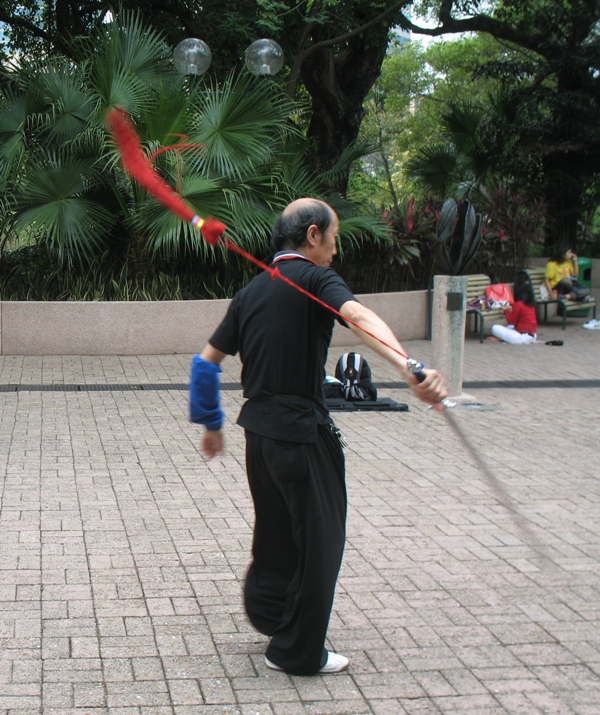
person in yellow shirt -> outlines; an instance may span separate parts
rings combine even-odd
[[[545,285],[552,297],[565,300],[579,301],[583,299],[588,295],[589,291],[578,284],[577,280],[579,273],[579,266],[576,254],[570,248],[560,247],[547,264],[545,272]]]

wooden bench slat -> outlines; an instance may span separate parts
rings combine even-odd
[[[475,274],[467,276],[466,300],[467,304],[473,300],[481,296],[485,296],[485,288],[492,284],[490,277],[485,274]],[[479,328],[480,342],[484,341],[485,319],[494,320],[505,319],[503,308],[494,308],[482,310],[467,307],[467,315],[471,315],[475,316],[475,329],[477,329],[479,322]]]

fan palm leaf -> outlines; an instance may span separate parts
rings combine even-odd
[[[444,133],[459,153],[468,155],[480,148],[482,126],[485,115],[484,109],[466,101],[449,102],[448,111],[443,113],[441,120]]]
[[[7,171],[11,169],[12,164],[19,164],[25,157],[30,140],[29,136],[30,132],[31,117],[42,111],[42,107],[38,93],[24,93],[8,89],[0,97],[0,167]]]
[[[142,138],[153,141],[162,146],[176,145],[182,142],[187,142],[187,136],[190,130],[189,126],[190,102],[189,97],[182,89],[182,83],[173,81],[167,81],[160,85],[160,90],[154,95],[152,106],[146,110],[143,116],[139,118],[138,127]]]
[[[327,196],[327,201],[339,217],[339,235],[338,242],[339,256],[343,258],[345,250],[356,247],[368,240],[374,240],[376,243],[390,241],[393,235],[391,227],[377,215],[371,214],[355,203],[343,198],[337,194]]]
[[[227,204],[227,212],[232,229],[229,233],[233,239],[251,253],[260,254],[269,251],[269,241],[274,219],[281,211],[287,202],[282,202],[274,190],[273,177],[268,174],[267,167],[264,167],[265,173],[256,176],[237,185],[228,186],[225,190],[225,197]]]
[[[187,253],[207,256],[209,247],[198,231],[180,218],[167,210],[153,199],[149,198],[138,205],[138,211],[135,221],[136,227],[142,231],[146,239],[146,250],[152,255],[160,255],[164,257],[178,257]],[[221,187],[218,181],[197,175],[184,177],[181,194],[184,199],[191,204],[199,215],[204,216],[213,215],[222,216],[224,203]]]
[[[202,144],[206,152],[205,161],[210,171],[222,176],[241,176],[253,166],[259,166],[270,161],[285,132],[292,129],[285,126],[291,110],[290,102],[276,85],[243,75],[231,75],[222,86],[210,85],[204,93],[198,91],[197,99],[192,108],[194,116],[190,140]]]
[[[439,144],[423,148],[406,163],[406,172],[429,192],[444,197],[456,181],[456,172],[458,164],[457,156],[454,148],[445,144]]]
[[[369,142],[361,141],[357,140],[349,144],[343,151],[333,168],[327,172],[323,173],[322,178],[325,185],[334,185],[338,179],[345,175],[353,163],[362,159],[375,151],[375,147]]]
[[[391,241],[393,235],[391,229],[378,217],[365,214],[360,214],[341,218],[340,217],[338,246],[340,255],[343,259],[344,250],[358,246],[366,241],[375,239],[378,242],[386,242]]]
[[[309,169],[302,154],[285,153],[272,168],[273,191],[278,200],[278,204],[282,209],[290,202],[296,198],[304,196],[320,196],[323,191],[321,176],[317,175]]]
[[[16,200],[16,228],[35,234],[39,241],[48,245],[55,253],[60,263],[71,265],[84,263],[91,253],[102,245],[102,239],[107,236],[115,220],[115,216],[103,205],[90,199],[88,194],[103,181],[90,162],[68,157],[53,156],[45,159],[39,159],[32,163],[31,169],[20,185]]]
[[[48,128],[47,136],[50,141],[60,143],[72,139],[84,130],[95,107],[94,99],[86,91],[81,76],[72,65],[65,62],[56,61],[48,64],[37,76],[38,92],[45,105],[45,112]]]
[[[114,67],[110,68],[101,64],[96,64],[89,69],[89,79],[93,86],[104,107],[118,106],[135,116],[142,114],[150,104],[149,90],[145,82],[139,77],[131,73],[126,67]]]
[[[170,58],[171,50],[159,32],[145,26],[138,12],[123,12],[119,17],[119,22],[113,22],[103,27],[99,36],[83,39],[75,44],[75,51],[78,58],[80,69],[95,92],[101,99],[104,107],[119,106],[137,117],[150,107],[153,99],[160,90],[160,82],[170,75],[175,82],[175,72]]]
[[[118,21],[103,25],[99,34],[76,41],[73,46],[78,62],[89,61],[95,66],[104,65],[109,69],[124,68],[147,84],[151,86],[162,76],[169,72],[175,72],[171,59],[171,49],[160,32],[144,24],[141,14],[136,11],[124,11],[119,14]]]

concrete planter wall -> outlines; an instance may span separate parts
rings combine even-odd
[[[0,355],[125,355],[194,353],[200,351],[224,315],[230,300],[209,300],[205,301],[126,302],[0,302]],[[401,340],[425,338],[427,333],[427,291],[415,291],[359,296],[360,301],[375,310],[392,328]],[[335,326],[333,346],[360,344],[360,339],[341,326]]]
[[[0,355],[125,355],[193,353],[200,351],[223,316],[229,304],[228,300],[203,301],[129,302],[0,302]],[[414,291],[363,295],[358,297],[363,303],[377,312],[390,326],[401,341],[427,338],[427,291]],[[348,330],[336,324],[332,346],[360,345],[361,341]],[[593,259],[592,264],[593,293],[600,296],[600,259]],[[531,265],[545,265],[548,259],[541,258],[531,260]]]

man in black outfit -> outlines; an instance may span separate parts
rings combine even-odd
[[[209,385],[204,407],[205,418],[197,420],[206,425],[202,446],[205,457],[211,458],[223,450],[222,419],[217,392],[219,365],[226,355],[240,353],[245,401],[237,422],[245,429],[247,474],[255,508],[255,523],[251,565],[247,574],[244,593],[246,611],[255,628],[271,638],[265,657],[267,667],[301,675],[340,672],[348,666],[348,658],[326,650],[324,646],[345,540],[346,499],[344,454],[338,434],[329,416],[323,396],[326,357],[334,325],[334,314],[291,286],[264,271],[236,294],[224,319],[201,354],[199,362]],[[447,395],[442,376],[434,370],[424,370],[425,380],[420,383],[406,371],[406,359],[377,340],[404,352],[391,330],[377,315],[359,303],[341,278],[329,267],[337,250],[338,218],[330,206],[318,200],[306,198],[293,201],[280,216],[273,231],[274,264],[282,274],[376,337],[371,337],[354,325],[347,326],[372,348],[393,364],[423,402],[436,405]]]

